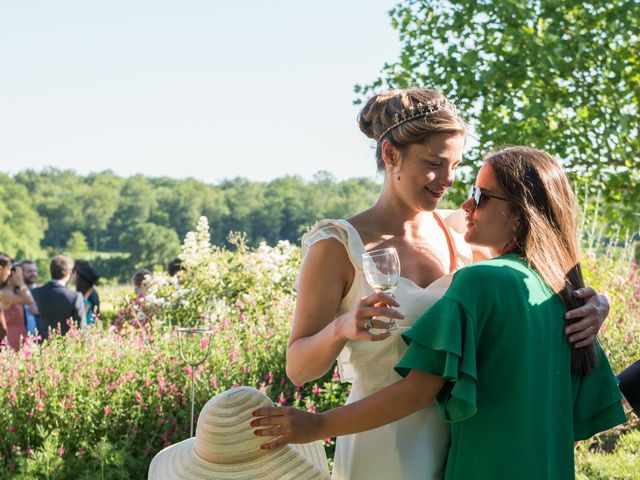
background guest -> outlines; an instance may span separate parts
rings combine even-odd
[[[5,332],[7,343],[17,352],[20,348],[21,342],[27,335],[23,309],[23,305],[33,303],[33,299],[24,281],[21,268],[13,266],[11,258],[8,255],[0,253],[0,280],[2,283],[0,290],[0,306],[3,312],[2,326]]]
[[[30,335],[36,335],[39,322],[39,313],[37,308],[37,304],[34,302],[24,306],[25,327]],[[25,284],[29,289],[30,291],[37,287],[38,272],[36,264],[31,260],[25,260],[20,263],[23,273],[23,277]]]
[[[100,277],[93,268],[89,261],[85,260],[76,260],[73,271],[75,275],[75,290],[83,294],[83,301],[85,308],[87,325],[95,323],[95,317],[99,314],[100,306],[100,302],[99,295],[95,287],[99,282]]]
[[[179,258],[175,258],[169,262],[167,269],[169,276],[174,277],[180,272],[183,270],[182,260]]]
[[[146,295],[146,291],[147,287],[146,285],[147,277],[152,274],[149,270],[145,269],[140,269],[135,272],[132,280],[134,285],[134,291],[137,298],[142,298]]]
[[[62,335],[66,334],[69,329],[68,319],[76,322],[80,327],[84,327],[86,323],[86,316],[83,295],[79,292],[75,292],[65,287],[71,276],[73,265],[73,261],[67,257],[60,255],[53,258],[50,264],[50,271],[52,280],[40,287],[33,289],[32,294],[38,307],[40,315],[40,322],[39,329],[43,340],[48,338],[50,329],[59,328]]]
[[[640,359],[628,367],[618,375],[619,387],[622,393],[637,416],[640,417]]]

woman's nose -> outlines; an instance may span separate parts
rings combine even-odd
[[[469,212],[474,209],[475,209],[475,203],[473,199],[471,198],[467,198],[466,200],[462,202],[461,207],[465,212]]]
[[[455,175],[455,169],[447,166],[443,167],[440,172],[440,177],[438,180],[441,185],[447,188],[451,187],[454,181]]]

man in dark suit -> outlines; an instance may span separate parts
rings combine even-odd
[[[43,340],[48,338],[50,329],[60,328],[61,334],[65,335],[69,329],[68,319],[76,322],[80,327],[84,327],[86,322],[86,316],[82,294],[71,290],[66,287],[73,269],[73,260],[61,255],[53,258],[50,265],[51,280],[42,286],[32,290],[32,295],[38,307],[40,318],[38,329]]]

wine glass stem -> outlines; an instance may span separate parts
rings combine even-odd
[[[193,435],[194,415],[194,406],[195,400],[194,402],[195,382],[195,370],[192,366],[191,379],[191,412],[190,433],[190,438],[192,438],[194,434]]]

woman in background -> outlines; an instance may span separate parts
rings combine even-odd
[[[100,278],[91,265],[89,261],[83,260],[77,260],[74,264],[73,272],[75,273],[75,289],[83,294],[84,302],[86,313],[86,324],[89,325],[95,323],[95,319],[100,310],[100,301],[98,293],[95,287],[98,283]]]
[[[7,343],[14,351],[19,351],[22,342],[27,336],[23,306],[33,303],[33,299],[29,290],[25,284],[22,274],[22,269],[18,266],[14,267],[11,258],[4,253],[0,253],[0,284],[2,285],[0,289],[0,305],[2,312],[0,316],[0,323],[5,333]]]

